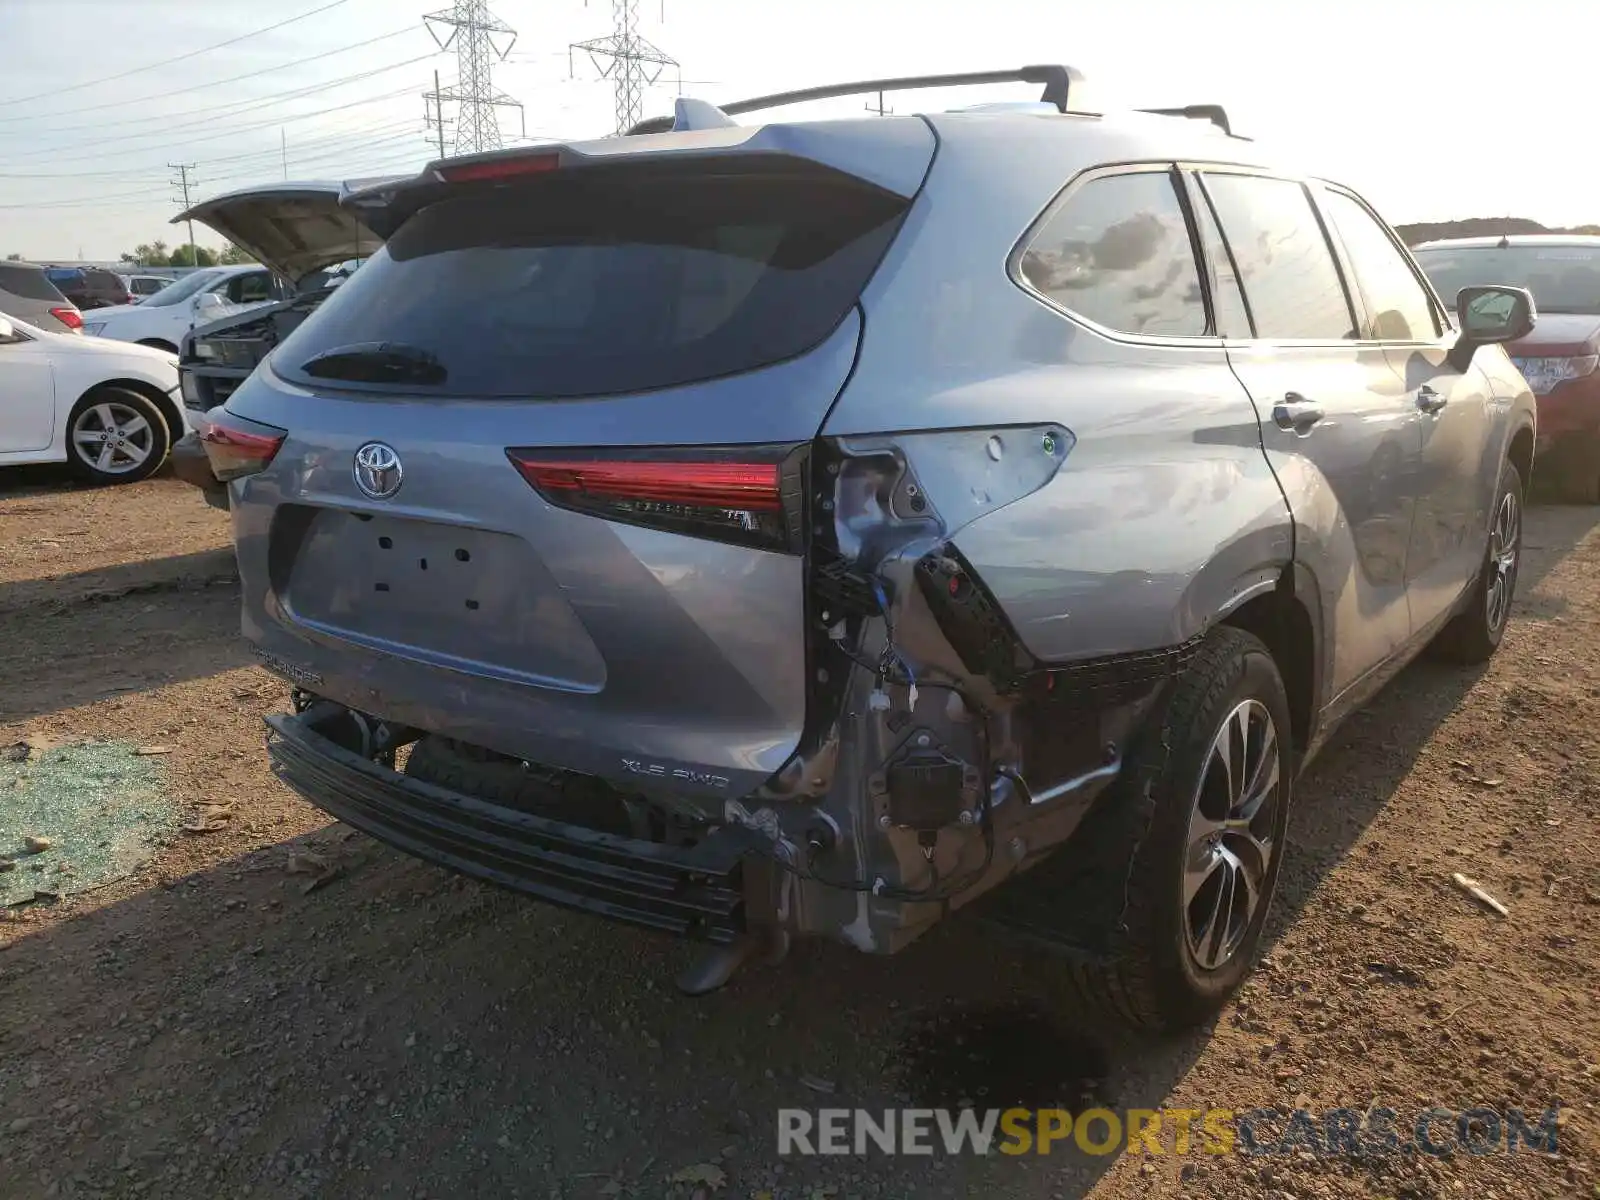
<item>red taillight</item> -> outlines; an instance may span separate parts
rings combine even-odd
[[[63,324],[72,330],[81,330],[83,323],[81,315],[75,308],[57,307],[49,310],[51,314]]]
[[[214,415],[208,414],[200,432],[200,439],[211,465],[212,472],[221,483],[260,472],[271,462],[286,438],[286,431],[241,418],[224,410],[218,410]]]
[[[552,171],[559,167],[559,156],[555,154],[539,154],[518,156],[439,167],[437,173],[442,180],[448,182],[466,182],[489,181],[520,177]]]
[[[798,524],[786,511],[785,494],[799,495],[797,463],[794,488],[784,488],[788,447],[764,448],[751,457],[731,457],[727,451],[701,457],[694,451],[675,452],[671,458],[652,452],[649,457],[581,457],[558,451],[508,449],[508,458],[527,481],[551,504],[601,517],[691,535],[775,549],[796,549]]]

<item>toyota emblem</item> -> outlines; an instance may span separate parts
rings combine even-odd
[[[387,444],[374,441],[362,445],[356,452],[354,458],[354,479],[361,492],[373,499],[386,499],[395,495],[403,483],[403,471],[401,461],[396,451]]]

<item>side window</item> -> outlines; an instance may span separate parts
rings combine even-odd
[[[1208,198],[1194,184],[1191,176],[1190,195],[1200,241],[1212,273],[1212,298],[1215,317],[1215,332],[1222,337],[1247,338],[1252,336],[1252,327],[1236,267],[1218,226]]]
[[[1356,338],[1357,331],[1337,266],[1305,189],[1297,182],[1259,176],[1207,173],[1203,179],[1242,281],[1258,338],[1336,340]]]
[[[258,303],[272,298],[271,281],[269,274],[265,272],[252,272],[238,276],[233,280],[229,290],[234,303]]]
[[[1185,216],[1168,171],[1105,175],[1078,186],[1035,232],[1020,261],[1020,273],[1037,290],[1072,313],[1113,331],[1150,336],[1203,336],[1208,332],[1204,300]]]
[[[1388,341],[1429,341],[1439,335],[1433,304],[1410,267],[1385,230],[1363,204],[1342,192],[1326,191],[1324,208],[1345,249],[1369,311],[1369,328],[1363,332],[1367,338]]]

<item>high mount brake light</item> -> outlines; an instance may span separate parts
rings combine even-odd
[[[241,418],[220,409],[216,415],[207,417],[208,423],[200,433],[200,440],[210,462],[213,473],[221,483],[257,473],[270,464],[286,438],[286,431]]]
[[[781,449],[746,458],[731,458],[724,452],[685,450],[668,459],[653,451],[650,457],[578,457],[559,451],[510,449],[507,456],[526,481],[550,504],[603,518],[688,535],[776,550],[796,550],[798,521],[787,510],[799,501],[799,486],[785,487],[786,464]]]
[[[444,182],[472,182],[501,180],[545,173],[559,168],[559,156],[554,154],[541,154],[521,156],[444,166],[437,169],[437,174]]]

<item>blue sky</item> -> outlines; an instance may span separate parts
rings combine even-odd
[[[1134,105],[1223,102],[1242,132],[1290,146],[1319,172],[1358,187],[1393,222],[1513,214],[1552,224],[1600,222],[1600,191],[1593,186],[1590,40],[1597,21],[1566,0],[1522,0],[1515,7],[1472,0],[1352,0],[1336,5],[1290,0],[1125,0],[1106,6],[1063,0],[641,0],[641,32],[680,60],[685,93],[719,100],[844,79],[1066,61],[1090,74],[1100,96]],[[421,97],[438,69],[447,87],[456,75],[455,53],[438,53],[421,19],[451,0],[348,0],[275,31],[105,83],[95,80],[220,43],[333,2],[321,0],[0,0],[0,252],[48,258],[109,258],[143,240],[178,241],[168,162],[195,163],[195,198],[283,177],[285,146],[291,178],[355,176],[418,167],[431,156]],[[528,134],[581,138],[613,127],[612,89],[580,53],[569,66],[568,43],[609,32],[611,0],[497,0],[493,10],[520,35],[494,82],[524,103]],[[900,111],[1033,93],[1026,89],[890,97]],[[669,111],[676,77],[650,92],[649,112]],[[841,100],[819,110],[853,114],[861,104]],[[508,136],[522,132],[514,110],[502,122]]]

